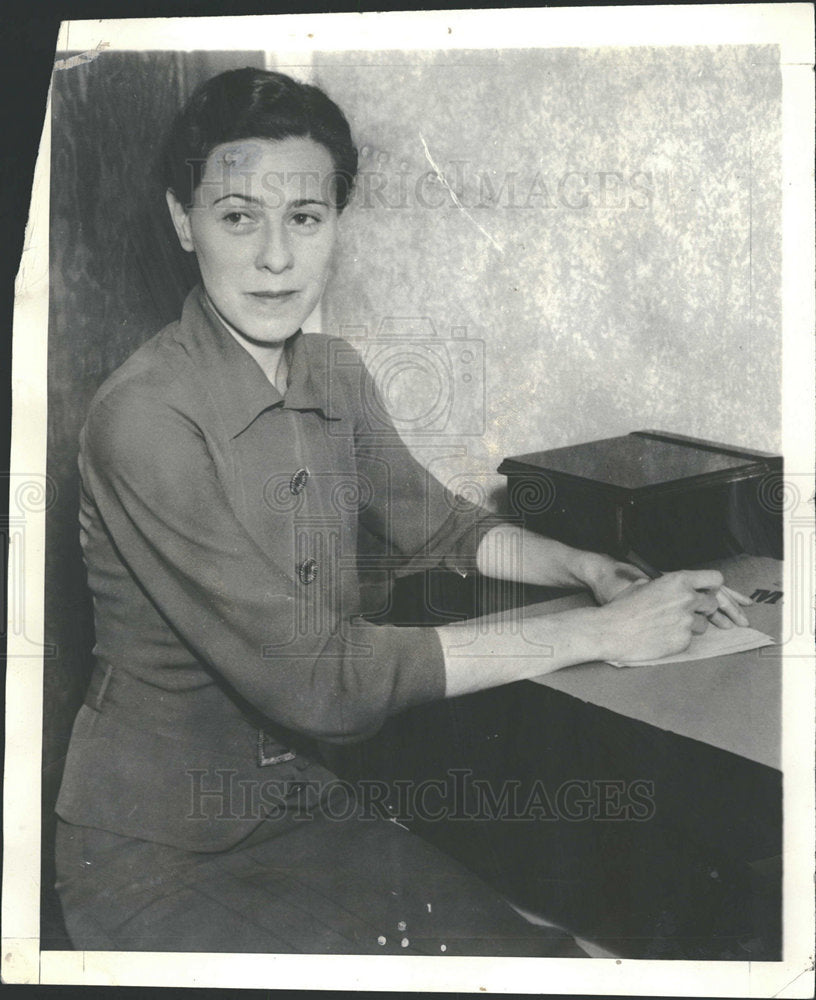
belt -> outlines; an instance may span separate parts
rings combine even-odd
[[[172,691],[147,683],[120,669],[99,664],[94,669],[83,703],[93,711],[101,713],[105,706],[121,705],[128,724],[141,725],[154,731],[186,732],[199,734],[209,732],[214,718],[222,717],[225,723],[223,730],[241,746],[247,749],[253,745],[246,738],[248,729],[257,731],[255,750],[257,767],[265,767],[299,759],[298,766],[306,766],[310,761],[282,742],[240,708],[217,683],[186,691]],[[202,721],[197,725],[196,716]]]

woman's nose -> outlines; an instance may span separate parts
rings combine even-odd
[[[294,262],[289,235],[284,224],[271,223],[264,228],[256,260],[256,267],[275,273],[280,273],[292,267]]]

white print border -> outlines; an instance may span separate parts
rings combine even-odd
[[[813,656],[809,638],[786,628],[793,647],[784,667],[785,877],[785,951],[782,963],[723,963],[598,961],[399,958],[358,959],[343,956],[195,955],[61,952],[39,952],[39,864],[42,672],[17,639],[42,643],[43,511],[26,518],[23,631],[9,629],[3,904],[3,980],[57,984],[182,985],[405,991],[540,992],[544,981],[548,991],[605,995],[669,993],[688,996],[805,997],[811,993],[813,924],[813,671],[802,669],[802,659]],[[780,44],[783,82],[783,299],[784,304],[783,429],[787,468],[809,478],[813,468],[813,143],[812,120],[813,8],[807,4],[753,5],[424,12],[420,13],[280,16],[273,21],[280,67],[290,53],[298,66],[310,52],[325,49],[384,51],[391,49],[540,47],[542,37],[548,46],[605,47],[640,45]],[[14,403],[12,469],[15,474],[41,476],[45,468],[45,392],[48,274],[49,106],[35,175],[34,196],[17,286],[14,331]],[[171,19],[73,22],[63,25],[57,55],[66,51],[139,50],[243,49],[271,27],[270,18]],[[796,586],[792,566],[786,564],[784,590]],[[785,538],[792,538],[790,513],[786,513]]]

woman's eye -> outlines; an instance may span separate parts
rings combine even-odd
[[[318,225],[321,220],[318,216],[306,213],[297,213],[291,217],[296,226],[303,228],[309,228]]]
[[[235,210],[226,213],[222,216],[222,220],[231,228],[238,228],[251,222],[253,220],[246,212]]]

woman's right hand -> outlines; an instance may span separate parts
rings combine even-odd
[[[713,570],[669,572],[653,582],[637,581],[607,604],[596,610],[596,621],[603,631],[599,638],[604,660],[619,661],[649,660],[681,652],[689,646],[693,634],[700,631],[699,623],[718,608],[717,592],[723,583],[723,575]]]
[[[522,618],[523,628],[492,627],[477,619],[437,627],[445,658],[446,696],[452,697],[547,673],[575,664],[603,660],[620,662],[654,659],[682,651],[689,645],[697,622],[707,623],[704,617],[716,611],[718,588],[723,584],[722,574],[712,570],[672,572],[654,581],[636,581],[602,607],[575,608],[549,614],[533,611]]]

